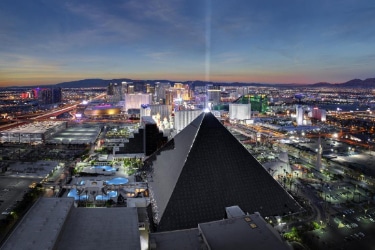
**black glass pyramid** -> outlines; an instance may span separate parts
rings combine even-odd
[[[153,221],[155,222],[157,231],[167,231],[194,228],[200,223],[223,219],[225,207],[237,205],[244,211],[250,213],[259,212],[264,216],[281,216],[300,211],[300,206],[267,172],[261,165],[224,126],[210,113],[203,113],[173,138],[173,143],[168,143],[146,160],[145,164],[149,170],[148,179],[151,197]]]

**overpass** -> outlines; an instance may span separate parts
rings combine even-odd
[[[69,112],[75,109],[79,103],[77,101],[77,103],[72,105],[68,107],[63,108],[51,111],[41,115],[31,118],[29,118],[33,120],[44,119],[50,119],[50,117],[55,117],[64,113]],[[106,94],[101,94],[97,96],[93,98],[91,99],[93,100],[100,99],[106,96]]]
[[[76,109],[77,105],[76,103],[75,105],[74,105],[60,109],[37,116],[29,119],[33,120],[44,119],[49,119],[51,117],[55,117],[61,114],[72,111],[72,110]]]

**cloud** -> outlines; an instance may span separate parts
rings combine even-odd
[[[16,83],[21,82],[25,83],[30,82],[35,82],[40,80],[44,78],[50,78],[57,77],[63,73],[63,68],[60,64],[42,60],[38,58],[35,58],[27,56],[10,54],[2,54],[0,61],[0,86],[9,83]]]
[[[171,57],[172,53],[173,52],[151,52],[153,53],[149,53],[144,56],[146,56],[154,60],[158,61],[162,61],[166,60]]]
[[[105,43],[117,43],[132,44],[135,42],[140,42],[139,47],[143,44],[152,45],[152,43],[162,46],[177,46],[189,43],[203,42],[203,33],[199,29],[199,25],[189,19],[185,16],[179,14],[181,11],[180,1],[148,1],[147,4],[142,4],[138,1],[127,1],[118,5],[111,3],[106,7],[99,5],[93,5],[81,4],[76,2],[68,4],[66,7],[69,11],[89,21],[90,34],[85,40],[90,40],[94,43],[98,41]]]
[[[224,52],[226,53],[221,53],[213,56],[213,58],[212,62],[215,63],[223,65],[236,65],[244,63],[248,61],[248,59],[243,55],[241,55],[236,52]]]

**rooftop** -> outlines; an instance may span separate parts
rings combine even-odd
[[[135,250],[140,249],[140,235],[139,231],[137,209],[136,207],[102,208],[79,208],[73,208],[65,224],[58,241],[56,243],[54,249],[58,250],[73,249],[87,250],[98,249],[130,249]]]
[[[73,205],[73,199],[51,198],[40,198],[29,211],[28,213],[21,221],[10,236],[3,245],[1,249],[3,250],[24,249],[52,249],[59,235],[61,229]]]
[[[74,144],[78,144],[91,143],[95,142],[100,132],[100,126],[84,125],[80,126],[78,126],[70,127],[53,135],[47,142],[52,143]]]
[[[36,122],[20,125],[22,126],[15,127],[5,130],[1,131],[4,133],[19,133],[28,134],[26,133],[33,134],[43,133],[45,132],[49,129],[63,124],[67,122],[61,121],[39,121],[41,122]]]
[[[2,250],[25,249],[78,249],[82,250],[101,249],[140,249],[140,237],[138,221],[137,207],[101,208],[77,208],[73,206],[74,199],[70,198],[40,198],[34,205],[25,216],[1,248]]]
[[[256,214],[249,215],[217,221],[200,224],[198,227],[209,249],[216,250],[221,250],[234,249],[238,250],[257,249],[273,249],[284,250],[291,249],[281,238],[262,218],[259,213],[254,213]]]
[[[200,249],[202,242],[199,242],[199,231],[196,227],[195,229],[180,230],[168,232],[154,233],[150,234],[150,249],[163,250],[173,250],[177,249],[192,250]]]
[[[165,232],[150,233],[150,249],[162,250],[179,249],[191,250],[200,249],[224,250],[231,249],[241,250],[254,249],[272,249],[285,250],[292,249],[281,237],[277,231],[273,228],[263,219],[259,213],[249,214],[245,215],[241,209],[237,206],[233,206],[226,208],[228,219],[223,219],[206,223],[198,224],[198,228]],[[233,217],[233,211],[235,215]]]

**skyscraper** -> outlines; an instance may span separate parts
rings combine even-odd
[[[124,100],[124,92],[123,85],[121,82],[120,84],[114,83],[110,83],[107,89],[107,95],[109,99],[109,101],[114,102],[119,102]]]
[[[318,143],[317,156],[317,160],[316,167],[318,171],[322,170],[322,153],[323,151],[321,143],[321,138],[319,135]]]
[[[296,120],[297,126],[299,126],[303,125],[304,112],[303,109],[301,105],[297,105],[296,108]]]
[[[59,103],[62,101],[62,89],[60,88],[44,88],[39,91],[38,97],[39,103],[43,105]]]
[[[151,104],[152,102],[152,95],[150,94],[143,94],[139,93],[137,94],[125,94],[125,109],[126,111],[130,109],[141,109],[141,105],[144,104]]]
[[[220,92],[221,94],[220,86],[217,86],[210,84],[206,86],[207,91],[207,102],[206,107],[209,108],[210,108],[214,105],[215,105],[219,104],[221,99],[220,98]]]

